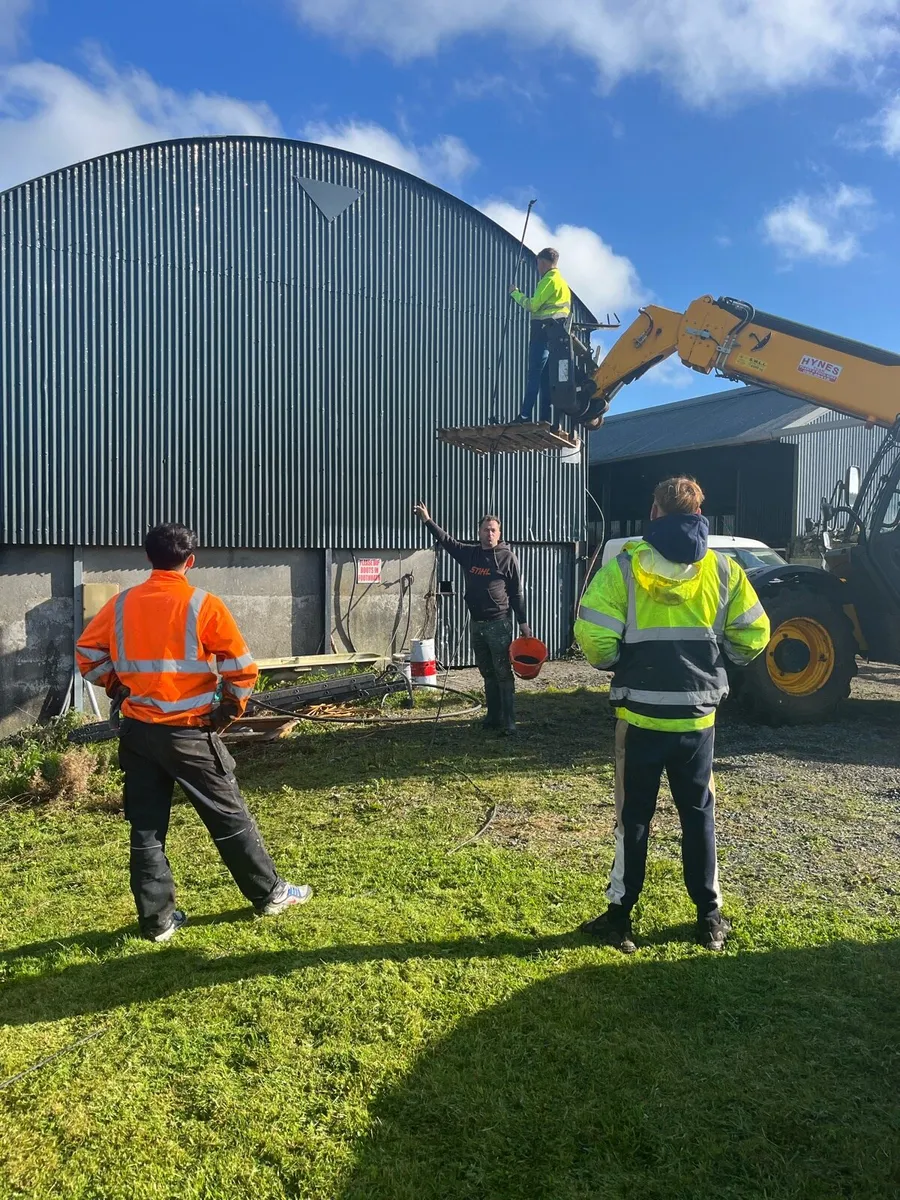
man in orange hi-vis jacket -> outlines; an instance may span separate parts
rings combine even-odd
[[[121,714],[119,761],[124,774],[124,810],[131,827],[130,876],[142,936],[154,942],[167,941],[185,923],[186,915],[175,907],[175,888],[165,849],[174,785],[178,782],[206,826],[238,887],[260,915],[274,915],[311,898],[309,885],[293,885],[280,878],[241,795],[234,774],[235,763],[219,733],[243,713],[259,672],[232,616],[221,599],[192,586],[185,577],[195,562],[196,536],[183,525],[173,523],[156,526],[145,538],[145,549],[153,569],[149,579],[111,599],[83,631],[76,648],[79,669],[87,680],[101,684]]]

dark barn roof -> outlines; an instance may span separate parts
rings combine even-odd
[[[769,389],[754,387],[741,387],[734,390],[611,416],[590,439],[590,463],[600,464],[674,451],[773,440],[799,422],[803,423],[819,411],[817,406]]]

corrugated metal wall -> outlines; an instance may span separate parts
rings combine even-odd
[[[526,609],[534,634],[546,643],[552,657],[557,657],[571,648],[576,584],[576,559],[574,545],[545,545],[520,543],[513,546],[519,561],[525,591]],[[437,654],[443,665],[449,657],[453,666],[471,665],[474,661],[467,631],[467,614],[462,595],[464,582],[460,567],[443,551],[439,557],[438,578],[452,580],[455,585],[455,595],[438,598],[437,627]]]
[[[487,503],[489,461],[435,442],[438,425],[481,423],[489,417],[492,376],[517,250],[516,241],[466,204],[397,170],[329,148],[274,139],[240,137],[184,140],[122,151],[50,175],[0,195],[0,410],[3,425],[2,542],[25,544],[134,545],[158,519],[180,519],[196,528],[204,544],[225,547],[400,547],[425,544],[409,510],[415,498],[426,499],[445,528],[465,536]],[[584,467],[562,465],[554,455],[499,456],[497,501],[510,539],[570,543],[584,537]],[[523,383],[528,317],[516,310],[499,388],[502,413],[514,415]],[[329,222],[299,184],[299,176],[359,189],[361,196]],[[519,276],[527,283],[536,278],[530,260]]]
[[[785,434],[778,440],[797,446],[797,491],[795,509],[794,532],[801,535],[804,531],[806,518],[819,520],[822,497],[830,498],[836,482],[844,477],[848,467],[857,465],[864,476],[877,449],[885,437],[885,430],[879,427],[867,428],[863,422],[852,418],[842,419],[826,411],[805,427],[805,433]]]

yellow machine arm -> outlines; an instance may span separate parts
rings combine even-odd
[[[886,428],[893,426],[900,413],[900,355],[758,311],[740,300],[702,296],[683,313],[648,305],[621,335],[595,371],[586,391],[593,392],[582,418],[584,424],[596,427],[617,391],[675,352],[686,366],[705,374],[715,372],[731,380],[765,386]]]

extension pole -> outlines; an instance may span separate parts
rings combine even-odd
[[[496,408],[496,404],[499,388],[499,375],[505,348],[505,344],[512,312],[511,308],[507,307],[500,343],[497,362],[495,369],[495,376],[491,402],[492,411],[491,420],[492,424],[500,423]],[[536,203],[536,199],[531,199],[528,204],[522,234],[519,245],[514,275],[517,277],[522,261],[527,230],[532,209]]]

